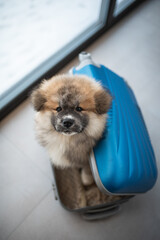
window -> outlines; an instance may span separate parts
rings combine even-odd
[[[27,0],[23,1],[15,0],[10,1],[5,1],[1,4],[0,9],[1,26],[0,30],[1,42],[0,58],[1,76],[0,82],[1,86],[0,92],[1,96],[1,108],[14,98],[13,97],[17,95],[38,78],[46,72],[75,48],[92,35],[105,23],[105,19],[107,15],[108,3],[109,1],[95,0],[65,0],[61,1],[57,0]],[[105,9],[105,14],[102,8],[102,4]]]
[[[113,16],[116,17],[117,16],[122,12],[129,6],[134,2],[136,1],[134,0],[116,0],[115,8],[114,11]]]
[[[119,0],[115,1],[105,0],[35,0],[24,0],[26,1],[13,0],[9,1],[2,1],[0,4],[0,65],[1,72],[0,85],[0,107],[1,113],[0,118],[2,118],[25,98],[32,87],[42,78],[48,76],[48,72],[52,70],[52,75],[57,71],[76,55],[93,40],[110,26],[115,18],[134,0]],[[122,2],[129,2],[122,9]],[[111,18],[111,22],[107,20]]]

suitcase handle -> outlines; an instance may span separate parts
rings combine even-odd
[[[92,220],[96,220],[106,218],[111,216],[119,212],[121,209],[120,205],[117,205],[113,207],[108,209],[109,210],[106,210],[102,212],[98,212],[94,213],[96,212],[93,213],[89,212],[90,213],[85,213],[82,215],[83,219],[91,221]]]

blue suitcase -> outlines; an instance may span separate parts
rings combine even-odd
[[[70,74],[79,74],[86,75],[98,81],[101,81],[102,85],[109,90],[113,98],[111,107],[108,113],[108,118],[106,127],[102,138],[93,150],[90,159],[90,163],[94,179],[102,195],[106,199],[98,204],[87,204],[84,208],[76,204],[79,198],[77,195],[81,186],[79,174],[75,173],[76,170],[72,170],[68,169],[64,170],[53,168],[55,183],[53,183],[53,188],[55,195],[55,199],[59,199],[63,207],[68,210],[82,215],[85,220],[92,220],[105,218],[115,214],[119,211],[122,205],[136,194],[145,192],[151,189],[155,183],[157,178],[157,170],[155,158],[153,150],[147,130],[141,112],[134,95],[131,89],[125,81],[120,77],[107,68],[102,65],[95,64],[92,60],[90,54],[83,52],[79,55],[80,62],[79,66],[75,67],[70,70]]]
[[[108,113],[108,119],[105,131],[102,138],[93,150],[90,160],[93,175],[96,183],[100,190],[108,194],[132,194],[143,193],[151,189],[155,183],[157,178],[157,170],[155,157],[147,129],[140,109],[133,92],[124,79],[119,76],[104,66],[95,64],[88,53],[83,52],[79,55],[80,65],[71,69],[72,74],[78,74],[85,75],[101,82],[103,86],[109,90],[113,98],[112,105]]]

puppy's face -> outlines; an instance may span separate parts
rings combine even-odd
[[[81,133],[87,129],[96,128],[96,126],[89,126],[92,124],[102,121],[101,115],[105,114],[109,108],[111,100],[110,95],[102,88],[100,84],[89,78],[84,76],[76,76],[60,75],[53,78],[47,81],[42,82],[38,89],[34,90],[31,97],[33,105],[36,111],[43,113],[41,116],[46,114],[48,120],[51,124],[51,131],[56,131],[61,134],[69,136]],[[47,115],[48,111],[50,114]]]
[[[66,135],[73,135],[77,133],[81,133],[87,125],[88,123],[88,116],[84,111],[84,110],[81,105],[79,99],[80,95],[73,86],[65,86],[61,88],[60,88],[58,92],[59,98],[58,96],[59,100],[58,106],[53,113],[51,118],[51,122],[53,126],[56,131]]]

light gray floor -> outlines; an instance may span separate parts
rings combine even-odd
[[[52,190],[52,184],[53,178],[48,156],[44,149],[39,146],[35,140],[33,129],[33,111],[28,100],[23,103],[7,117],[2,121],[0,140],[0,155],[1,153],[0,170],[0,239],[19,240],[41,240],[46,239],[63,240],[104,239],[115,240],[119,239],[132,240],[160,240],[160,184],[159,179],[153,189],[148,193],[137,196],[124,205],[120,213],[108,219],[94,222],[85,222],[79,215],[75,215],[63,209],[58,201],[55,200]],[[104,35],[86,50],[92,53],[94,60],[107,66],[127,80],[133,89],[135,93],[143,113],[150,135],[157,159],[158,167],[160,167],[160,146],[160,72],[160,1],[155,0],[144,3],[137,9],[108,32]],[[77,58],[62,71],[63,72],[67,71],[72,65],[77,64]]]

